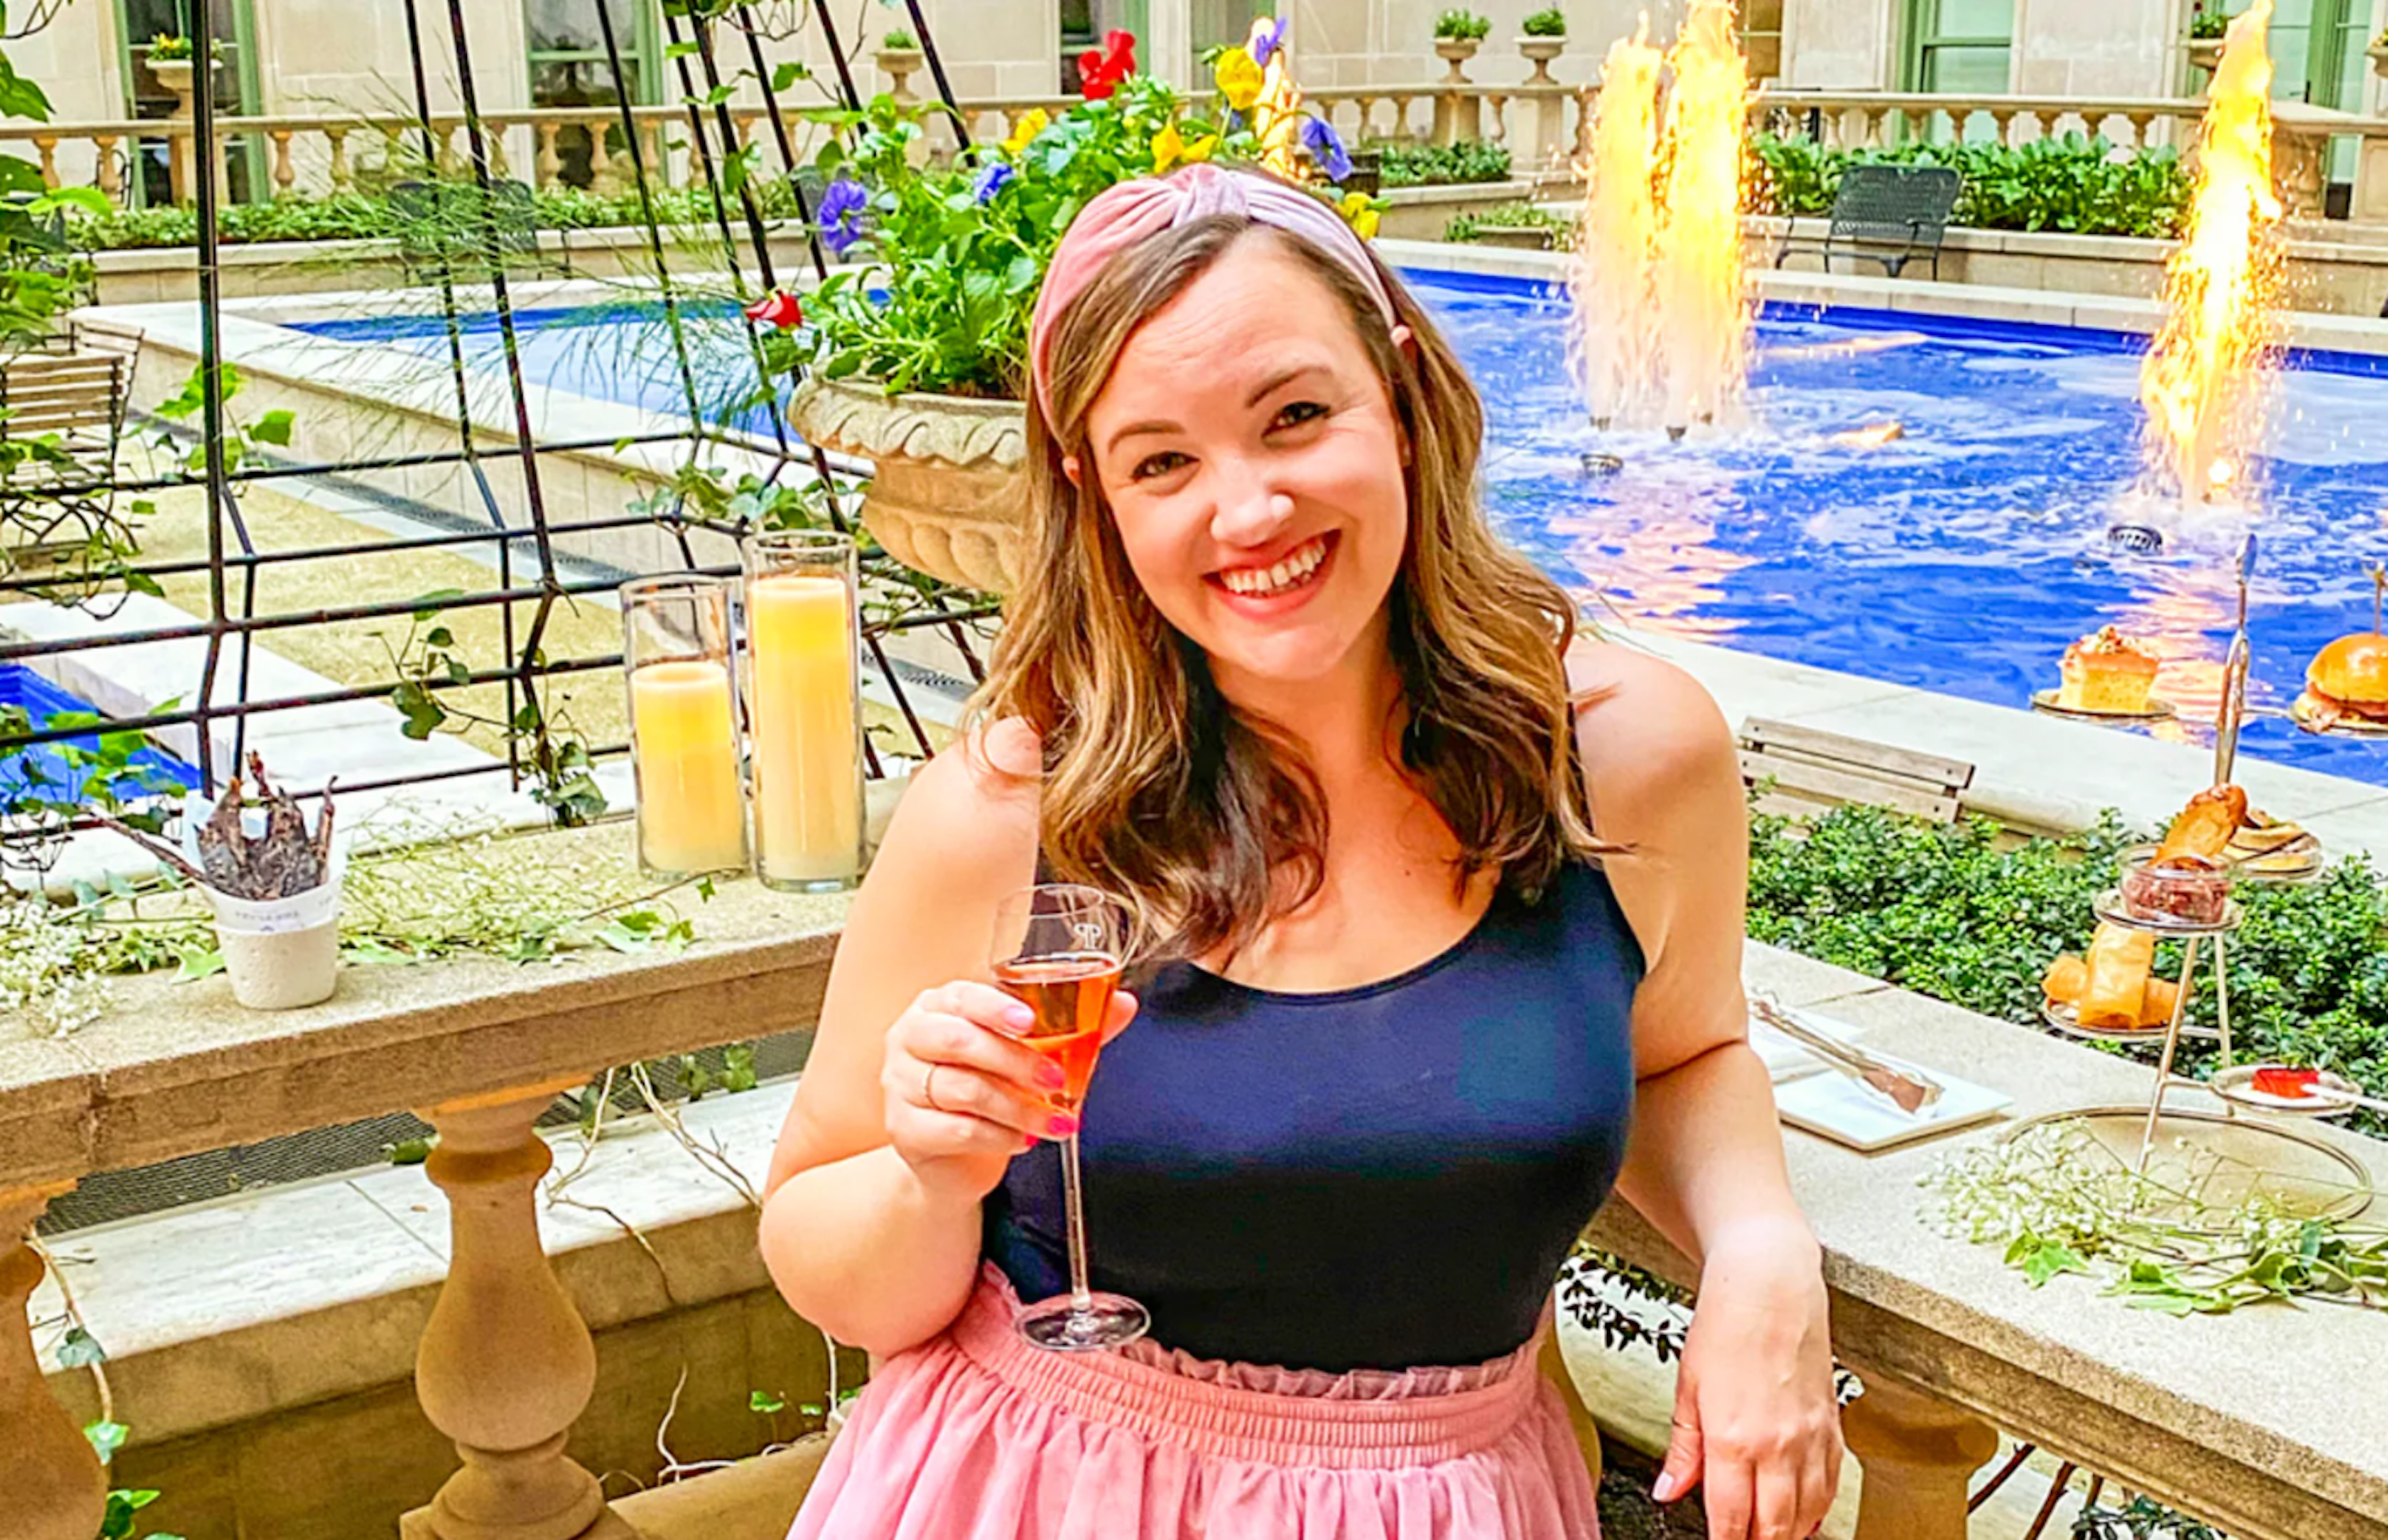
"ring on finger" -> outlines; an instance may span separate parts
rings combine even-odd
[[[934,1088],[934,1075],[944,1066],[933,1063],[928,1067],[923,1078],[923,1091],[924,1105],[940,1112],[949,1112],[935,1096]]]

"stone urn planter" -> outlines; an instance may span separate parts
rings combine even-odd
[[[2388,80],[2388,43],[2375,39],[2366,51],[2374,76]]]
[[[909,84],[911,76],[924,67],[925,54],[923,49],[883,47],[875,52],[874,58],[878,68],[891,81],[890,95],[896,102],[908,104],[918,100]]]
[[[1518,52],[1531,64],[1532,71],[1523,83],[1529,87],[1558,84],[1549,71],[1550,65],[1565,52],[1567,39],[1563,36],[1520,36],[1518,42]]]
[[[1435,41],[1435,53],[1450,66],[1443,84],[1464,86],[1470,83],[1463,68],[1479,51],[1480,41],[1476,39],[1454,38],[1440,38]]]
[[[2220,38],[2191,39],[2187,44],[2189,61],[2195,68],[2211,72],[2218,66],[2224,50],[2224,40]]]
[[[192,94],[196,60],[188,58],[161,60],[153,58],[149,60],[150,71],[163,87],[182,100],[185,111]]]
[[[790,422],[807,440],[827,449],[869,461],[876,469],[861,507],[862,523],[889,552],[908,566],[949,583],[1001,593],[1015,592],[1032,557],[1026,530],[1025,407],[1021,401],[908,393],[890,397],[870,382],[832,381],[815,375],[800,385],[790,406]]]

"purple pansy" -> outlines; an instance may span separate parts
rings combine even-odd
[[[1306,117],[1301,130],[1301,143],[1314,162],[1330,181],[1340,183],[1353,173],[1353,164],[1345,145],[1330,124],[1321,118]]]
[[[1264,68],[1275,52],[1282,46],[1289,21],[1286,18],[1280,17],[1270,20],[1257,31],[1250,44],[1249,50],[1255,63]]]
[[[821,237],[836,257],[843,259],[850,247],[863,236],[859,221],[869,204],[869,192],[860,183],[843,176],[831,183],[824,192],[817,213]]]
[[[986,166],[975,182],[973,191],[976,201],[981,205],[988,204],[1016,175],[1013,166],[1004,162],[995,161]]]

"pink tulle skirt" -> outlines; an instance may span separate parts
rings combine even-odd
[[[1012,1330],[1015,1296],[991,1266],[963,1314],[944,1334],[887,1362],[857,1400],[791,1533],[790,1540],[1596,1540],[1598,1527],[1590,1474],[1556,1392],[1536,1371],[1540,1340],[1480,1367],[1335,1374],[1200,1360],[1143,1343],[1106,1355],[1051,1354],[1027,1345]]]

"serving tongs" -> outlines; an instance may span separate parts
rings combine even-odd
[[[1832,1068],[1853,1080],[1912,1117],[1937,1103],[1945,1092],[1940,1083],[1915,1067],[1878,1056],[1810,1024],[1768,995],[1755,993],[1749,997],[1749,1012],[1757,1019],[1807,1048]]]

